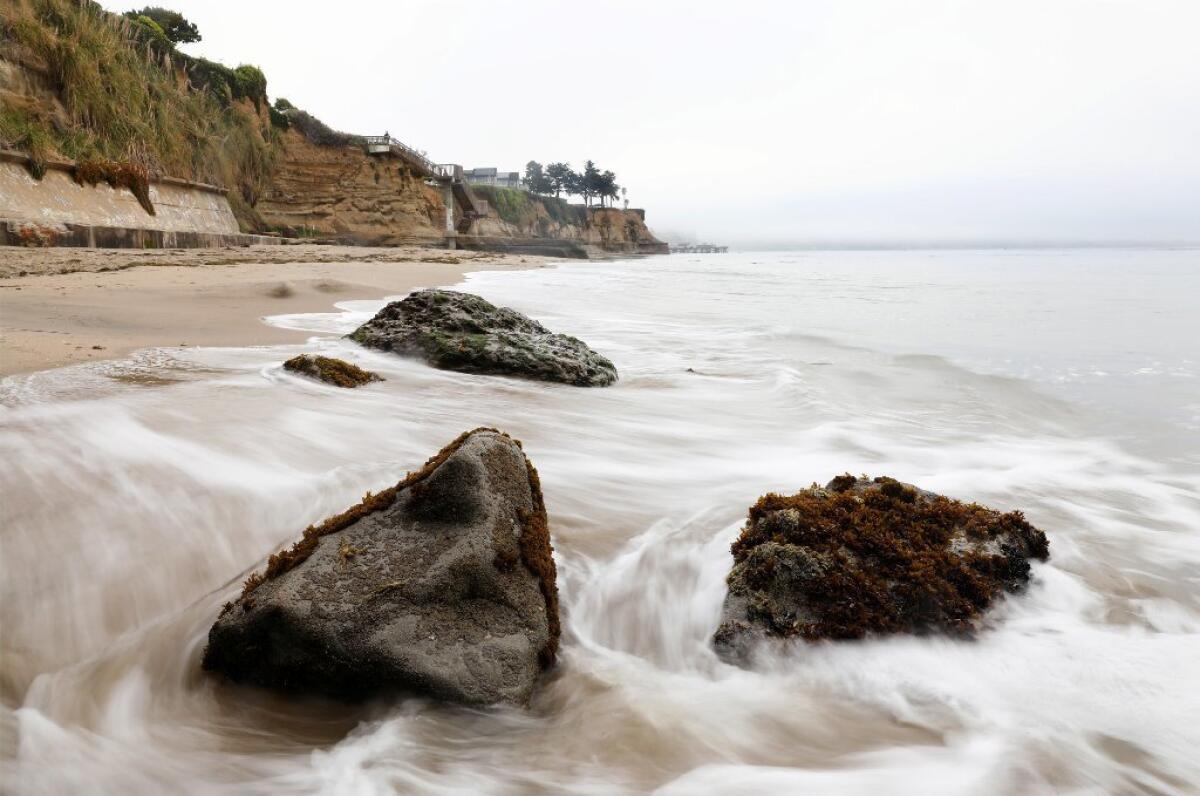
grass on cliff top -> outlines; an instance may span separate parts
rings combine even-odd
[[[523,190],[497,186],[472,184],[470,189],[481,198],[487,200],[498,216],[506,222],[520,226],[527,226],[535,224],[538,217],[535,203],[541,203],[552,220],[559,224],[574,224],[581,225],[586,218],[580,208],[573,207],[565,200],[553,197],[535,196]]]
[[[0,43],[19,60],[43,64],[54,82],[65,115],[44,103],[22,98],[7,99],[0,113],[0,145],[21,150],[33,156],[35,176],[46,158],[58,156],[77,161],[110,161],[142,167],[150,173],[207,182],[229,188],[233,208],[245,225],[254,227],[252,206],[266,186],[277,161],[277,136],[266,118],[266,80],[261,71],[248,65],[234,69],[179,53],[142,25],[106,11],[90,0],[13,0],[11,9],[0,21]]]

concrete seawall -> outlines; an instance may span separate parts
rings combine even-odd
[[[77,184],[71,173],[72,163],[50,162],[42,179],[36,179],[28,172],[26,157],[20,153],[0,151],[0,245],[58,245],[126,248],[205,247],[277,242],[275,237],[242,234],[225,192],[217,187],[167,178],[151,180],[149,194],[155,213],[150,215],[127,188],[116,189],[103,182],[95,186]]]

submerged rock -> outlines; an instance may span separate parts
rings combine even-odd
[[[976,627],[981,614],[1001,593],[1019,591],[1030,579],[1030,558],[1047,559],[1049,550],[1045,534],[1028,523],[1020,512],[1001,513],[975,504],[967,504],[887,478],[866,479],[847,475],[834,478],[824,489],[815,485],[792,496],[766,494],[750,510],[747,523],[731,550],[736,563],[727,579],[728,592],[714,643],[719,655],[730,661],[742,660],[760,638],[853,639],[873,634],[937,631],[966,635]]]
[[[348,336],[363,345],[405,355],[421,357],[435,367],[471,373],[509,375],[581,386],[605,386],[617,380],[617,371],[611,362],[574,337],[553,333],[537,322],[509,308],[499,308],[476,295],[440,289],[416,291],[402,300],[388,304],[370,321]]]
[[[344,388],[352,388],[376,381],[383,381],[382,377],[373,372],[365,370],[343,360],[317,355],[299,355],[284,362],[282,367],[286,370]]]
[[[527,703],[539,672],[554,663],[559,635],[556,572],[538,476],[515,440],[490,428],[464,434],[398,484],[318,526],[310,526],[294,547],[271,556],[265,572],[249,577],[241,597],[227,605],[211,629],[202,666],[238,681],[284,690],[356,698],[384,689],[405,689],[467,704]]]

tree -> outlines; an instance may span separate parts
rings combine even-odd
[[[599,196],[599,191],[601,184],[602,175],[598,168],[592,160],[587,160],[584,166],[584,170],[580,175],[578,187],[578,192],[583,197],[585,205],[590,205],[592,197]]]
[[[605,206],[605,200],[612,200],[614,203],[620,193],[620,188],[615,181],[615,174],[609,170],[605,170],[596,178],[595,185],[595,191],[601,202],[601,207]]]
[[[154,26],[150,29],[160,31],[171,42],[175,44],[183,44],[201,41],[201,36],[196,25],[187,20],[182,14],[160,7],[152,7],[148,6],[140,10],[126,12],[125,16],[138,22],[144,26],[149,27],[146,23],[151,21]]]
[[[577,176],[567,163],[557,162],[548,165],[545,169],[545,174],[549,183],[549,187],[555,197],[559,197],[562,193],[573,194],[571,189]]]
[[[546,174],[541,164],[536,161],[529,161],[526,165],[524,183],[527,190],[534,194],[541,195],[547,195],[555,190],[553,182]]]

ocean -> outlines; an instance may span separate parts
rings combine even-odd
[[[803,251],[684,255],[474,273],[460,286],[580,338],[614,361],[622,377],[612,388],[586,389],[440,371],[341,339],[385,304],[383,299],[341,302],[328,313],[267,318],[269,323],[313,332],[306,346],[148,349],[122,361],[82,365],[0,381],[0,783],[15,793],[921,794],[1194,793],[1200,790],[1200,250],[1084,250]],[[307,526],[396,481],[464,430],[493,425],[519,438],[542,477],[558,564],[564,628],[562,654],[528,708],[462,709],[415,697],[354,704],[287,697],[221,683],[198,670],[208,627],[247,574]],[[791,492],[845,472],[885,475],[1002,510],[1019,509],[1050,538],[1050,561],[1035,564],[1029,589],[994,606],[978,638],[906,637],[774,647],[748,670],[721,663],[710,649],[735,540],[749,506],[764,492]],[[283,372],[283,359],[307,351],[348,358],[388,379],[362,390],[342,391]]]

